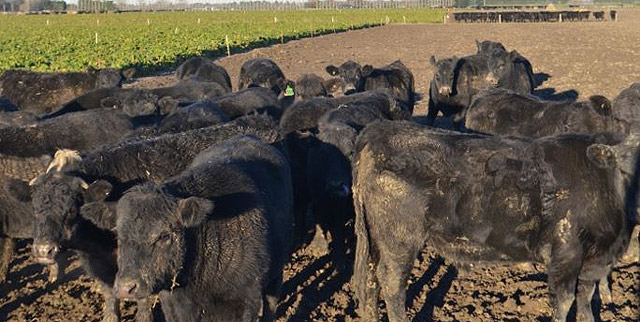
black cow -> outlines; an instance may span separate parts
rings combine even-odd
[[[383,67],[375,68],[369,64],[362,67],[358,64],[352,61],[348,61],[337,67],[330,65],[326,67],[326,71],[333,76],[341,76],[346,84],[345,93],[358,92],[381,89],[390,89],[395,99],[406,107],[404,108],[412,114],[415,101],[415,83],[413,74],[401,61],[397,60]]]
[[[222,110],[231,120],[241,116],[256,113],[266,113],[276,120],[279,120],[283,109],[282,104],[278,97],[272,90],[261,87],[250,87],[212,99],[219,105]]]
[[[595,11],[594,10],[593,15],[596,20],[604,20],[604,15],[605,15],[604,11]]]
[[[362,129],[368,124],[377,121],[391,118],[384,100],[372,95],[367,98],[353,102],[340,105],[339,108],[328,111],[318,120],[318,131],[317,138],[309,149],[307,160],[307,178],[311,196],[311,206],[316,224],[320,226],[325,233],[329,232],[331,236],[331,248],[337,261],[346,255],[348,237],[354,235],[347,230],[347,225],[354,217],[351,190],[351,161],[357,136]],[[326,243],[315,237],[311,245],[317,252],[326,249]],[[317,225],[316,234],[320,233]]]
[[[102,283],[105,298],[110,301],[112,283],[115,276],[115,257],[106,256],[115,246],[112,231],[99,232],[101,224],[90,219],[97,217],[95,213],[104,214],[112,204],[108,202],[117,200],[123,191],[142,180],[162,181],[177,174],[189,165],[197,154],[212,144],[244,133],[253,134],[283,150],[281,135],[276,125],[268,116],[252,116],[239,118],[230,123],[176,134],[169,134],[145,140],[136,140],[98,149],[80,158],[78,154],[69,152],[60,153],[52,162],[47,173],[33,181],[33,185],[28,191],[18,190],[13,197],[16,200],[31,201],[35,215],[33,254],[37,261],[44,263],[52,263],[56,258],[61,246],[78,251],[83,256],[83,268]],[[116,305],[108,307],[106,314],[111,317],[117,316]],[[94,261],[90,259],[97,256],[104,259]],[[95,243],[101,244],[101,247],[94,247]]]
[[[192,102],[221,96],[227,93],[227,90],[221,85],[215,82],[211,82],[195,77],[192,77],[183,79],[174,85],[169,87],[150,89],[150,91],[161,99],[165,97],[169,97],[180,102]]]
[[[497,87],[509,89],[524,94],[531,94],[536,86],[532,67],[530,62],[515,50],[495,57],[494,60],[490,61],[490,67],[499,78]]]
[[[568,133],[592,133],[623,130],[618,128],[613,116],[611,102],[605,97],[599,95],[591,96],[588,101],[570,102],[543,101],[534,96],[526,95],[503,89],[490,89],[482,91],[475,96],[468,110],[465,123],[467,129],[490,134],[501,135],[515,135],[533,137],[538,137]]]
[[[122,73],[118,70],[112,69],[96,70],[90,69],[85,73],[41,73],[24,70],[7,70],[0,77],[2,95],[8,99],[22,110],[33,113],[39,116],[52,112],[60,105],[95,88],[114,87],[119,86],[123,80],[123,75],[127,78],[132,77],[135,71],[131,69]]]
[[[28,195],[28,192],[21,191],[29,191],[30,187],[24,181],[14,178],[4,177],[0,176],[0,185],[2,185],[0,192],[0,283],[4,282],[8,272],[11,259],[15,249],[15,243],[14,239],[28,239],[33,238],[33,223],[35,219],[29,200],[17,200],[12,196],[17,195]],[[57,264],[53,263],[48,265],[50,282],[56,282],[59,273]]]
[[[289,165],[284,156],[276,149],[251,136],[240,136],[213,145],[198,155],[190,166],[176,176],[160,184],[148,184],[137,186],[127,191],[117,204],[117,231],[119,248],[118,265],[115,292],[119,298],[145,299],[153,294],[159,294],[166,321],[256,321],[259,316],[270,317],[276,308],[284,263],[288,259],[292,229],[292,191]]]
[[[486,40],[479,43],[476,39],[477,53],[489,56],[495,59],[490,62],[490,67],[499,78],[498,87],[510,89],[525,94],[531,94],[536,85],[534,79],[533,70],[530,62],[515,50],[508,52],[502,43]]]
[[[325,68],[326,72],[333,76],[339,76],[344,80],[345,84],[345,95],[354,94],[352,93],[364,91],[365,79],[362,73],[362,66],[356,62],[349,60],[339,66],[329,65]]]
[[[121,110],[128,115],[132,117],[153,115],[158,113],[164,114],[173,109],[178,105],[177,101],[170,97],[162,98],[155,94],[150,89],[113,87],[111,88],[101,88],[90,91],[64,104],[57,110],[47,115],[43,116],[43,119],[54,118],[69,113],[104,108],[111,108]]]
[[[628,245],[632,226],[638,222],[634,211],[626,205],[636,205],[639,135],[630,135],[621,142],[619,137],[607,136],[568,135],[535,140],[474,135],[435,130],[412,123],[382,121],[367,127],[358,138],[354,160],[353,189],[356,214],[355,228],[357,239],[354,281],[360,317],[368,321],[377,321],[378,295],[382,289],[390,321],[406,321],[405,306],[407,280],[414,260],[425,244],[432,246],[444,256],[458,263],[499,262],[541,262],[546,263],[551,302],[555,321],[565,321],[573,302],[577,298],[577,320],[592,321],[591,298],[596,285],[611,269]]]
[[[98,109],[68,114],[39,122],[34,125],[0,128],[0,155],[24,157],[38,157],[46,154],[51,155],[57,150],[62,148],[86,151],[107,144],[115,143],[133,131],[136,125],[132,119],[120,111],[111,109]]]
[[[634,83],[628,88],[624,90],[614,99],[613,104],[613,113],[616,119],[620,120],[629,121],[640,121],[640,83]]]
[[[154,126],[146,127],[140,129],[129,135],[129,138],[134,138],[138,139],[151,137],[169,133],[177,133],[206,127],[224,123],[230,120],[217,103],[209,100],[202,100],[183,107],[177,108],[165,115],[161,116]]]
[[[281,98],[281,93],[288,97],[293,97],[295,93],[294,92],[295,83],[285,78],[284,74],[278,65],[270,59],[266,58],[253,58],[248,60],[241,66],[238,86],[238,90],[251,87],[263,87],[271,89],[277,95]]]
[[[345,82],[340,78],[335,77],[326,80],[315,74],[303,74],[296,79],[295,84],[295,95],[296,99],[305,100],[316,97],[336,97],[343,96],[345,92]]]
[[[225,68],[216,64],[211,60],[201,56],[197,56],[188,59],[179,66],[176,71],[176,76],[178,80],[194,77],[210,82],[216,83],[222,86],[225,90],[228,93],[232,91],[232,86],[230,77]]]
[[[286,138],[292,170],[292,177],[294,181],[294,202],[296,226],[296,233],[305,234],[306,230],[311,228],[305,221],[307,211],[311,198],[307,175],[307,169],[309,149],[316,140],[314,133],[317,133],[318,121],[326,112],[338,108],[343,105],[359,102],[363,104],[369,104],[390,119],[409,119],[410,115],[408,111],[402,109],[402,106],[398,104],[388,89],[382,90],[370,91],[348,95],[337,98],[315,98],[296,102],[284,112],[280,121],[280,125]]]
[[[494,59],[484,54],[478,54],[460,58],[454,57],[436,61],[435,57],[431,56],[430,63],[434,69],[434,76],[430,84],[427,122],[428,126],[433,124],[439,112],[442,112],[445,117],[452,116],[455,125],[458,129],[462,129],[464,117],[474,95],[478,93],[481,89],[494,87],[498,86],[499,78],[491,68],[490,63]]]

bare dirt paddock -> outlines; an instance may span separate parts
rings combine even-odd
[[[521,24],[500,24],[395,25],[295,41],[225,58],[218,61],[234,76],[234,85],[241,63],[249,57],[269,57],[278,63],[288,77],[294,79],[300,74],[312,72],[327,77],[323,67],[350,59],[379,66],[400,58],[416,75],[417,91],[426,97],[432,70],[428,62],[429,56],[444,57],[470,54],[475,51],[474,39],[500,41],[509,49],[516,49],[531,61],[538,76],[545,80],[536,93],[549,98],[565,97],[583,99],[596,93],[612,98],[633,82],[640,82],[640,11],[621,11],[618,22],[592,22]],[[479,267],[467,273],[460,273],[428,248],[415,263],[407,304],[414,321],[550,321],[551,310],[547,297],[546,276],[542,265],[522,265]],[[102,300],[95,287],[71,258],[64,278],[53,284],[47,284],[44,269],[30,260],[28,243],[20,242],[20,252],[13,259],[8,282],[0,286],[0,321],[97,321],[101,320]],[[285,282],[278,315],[280,321],[350,321],[356,319],[349,283],[349,272],[338,272],[328,256],[314,256],[306,249],[295,254],[285,271]],[[610,277],[614,303],[605,305],[596,298],[595,307],[604,321],[640,321],[640,264],[637,260],[617,267]],[[173,75],[139,79],[132,86],[158,87],[173,83]],[[123,317],[126,322],[133,319],[134,305],[123,303]],[[425,113],[427,99],[422,99],[417,110],[419,116]]]

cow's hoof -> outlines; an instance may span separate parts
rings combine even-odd
[[[316,226],[314,238],[313,238],[308,247],[309,252],[316,257],[321,257],[325,255],[329,254],[329,246],[327,241],[324,236],[320,227]]]

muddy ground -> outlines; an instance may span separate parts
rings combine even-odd
[[[235,86],[240,65],[249,57],[269,57],[278,63],[289,78],[294,79],[299,75],[312,72],[326,77],[325,66],[352,59],[365,64],[382,65],[400,58],[416,75],[416,90],[425,96],[433,72],[428,62],[429,56],[444,57],[470,54],[475,51],[474,39],[500,41],[509,49],[516,49],[530,60],[539,79],[545,81],[537,90],[538,95],[553,99],[563,98],[584,99],[596,93],[612,98],[633,82],[640,82],[640,11],[621,11],[617,22],[550,23],[530,24],[501,24],[395,25],[322,36],[254,50],[218,60],[231,74]],[[551,310],[547,298],[546,276],[542,265],[511,265],[476,268],[470,272],[462,273],[427,248],[415,263],[408,292],[407,306],[414,321],[550,321]],[[32,262],[29,256],[30,247],[27,241],[21,241],[6,283],[0,286],[0,321],[97,321],[101,320],[102,300],[91,280],[84,274],[71,254],[66,257],[65,275],[57,283],[47,284],[45,268]],[[314,255],[306,248],[295,253],[285,270],[285,283],[277,316],[279,321],[350,321],[356,319],[347,271],[338,272],[329,255]],[[602,304],[597,296],[594,303],[603,321],[640,321],[640,264],[637,260],[619,265],[610,276],[614,303]],[[173,74],[141,78],[128,86],[143,87],[159,87],[174,83]],[[124,321],[133,320],[134,304],[122,304]],[[424,115],[427,99],[418,102],[417,115]]]

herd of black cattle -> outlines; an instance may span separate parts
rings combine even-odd
[[[527,11],[515,10],[516,11],[463,12],[453,12],[453,18],[454,22],[476,23],[522,23],[541,22],[584,21],[588,20],[592,14],[595,21],[605,21],[605,11],[589,11],[585,10],[577,11],[547,11],[543,10],[537,11]],[[609,10],[609,16],[611,21],[616,21],[617,15],[617,10]]]
[[[241,69],[236,92],[225,69],[203,57],[190,58],[178,68],[176,86],[153,89],[119,87],[133,71],[91,70],[86,73],[45,74],[13,69],[1,75],[2,95],[0,121],[0,216],[2,240],[1,280],[5,280],[16,238],[33,238],[32,258],[48,267],[52,283],[60,274],[57,262],[61,251],[77,251],[85,271],[99,283],[105,299],[104,320],[118,321],[119,299],[137,300],[137,321],[152,321],[151,297],[158,295],[166,321],[251,321],[272,319],[278,302],[283,268],[291,253],[315,236],[325,236],[332,256],[353,272],[352,286],[361,320],[378,321],[378,300],[382,294],[390,321],[406,321],[405,294],[412,263],[426,243],[462,268],[488,262],[540,262],[546,264],[554,321],[564,321],[575,299],[578,321],[594,321],[590,302],[597,284],[603,301],[611,301],[607,277],[630,243],[635,225],[640,171],[640,84],[633,84],[612,102],[600,95],[584,101],[546,101],[531,95],[537,85],[530,62],[516,51],[507,51],[499,42],[483,41],[474,55],[431,60],[435,73],[430,87],[427,126],[411,121],[416,97],[413,75],[400,60],[379,68],[350,61],[325,68],[332,78],[306,74],[291,82],[271,59],[248,59]],[[453,121],[456,131],[436,128],[438,114]],[[347,241],[355,235],[355,250]]]

